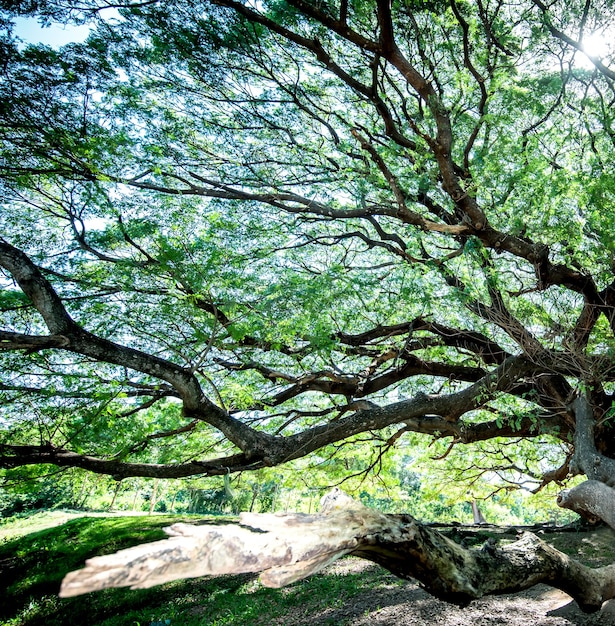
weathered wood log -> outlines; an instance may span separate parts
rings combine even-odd
[[[343,555],[352,554],[376,562],[403,579],[416,578],[427,591],[444,600],[461,605],[486,595],[517,592],[539,583],[545,583],[564,591],[573,597],[585,612],[599,611],[603,602],[615,596],[615,565],[591,569],[568,557],[530,533],[523,533],[517,541],[502,547],[488,543],[481,548],[468,549],[452,541],[436,530],[421,524],[409,515],[386,515],[370,509],[353,500],[337,489],[324,498],[321,514],[241,514],[239,525],[199,526],[176,524],[166,530],[171,538],[88,560],[84,569],[69,573],[63,581],[60,596],[67,597],[111,587],[143,588],[182,578],[238,573],[260,572],[264,586],[281,587],[314,573]]]

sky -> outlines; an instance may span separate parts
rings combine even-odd
[[[90,27],[86,25],[79,26],[58,24],[54,24],[48,27],[41,27],[36,18],[29,18],[19,17],[14,19],[14,34],[28,43],[41,43],[56,48],[71,42],[80,42],[85,40],[89,33]]]
[[[90,26],[86,25],[76,26],[56,23],[46,27],[41,27],[37,18],[18,17],[14,19],[15,26],[14,33],[26,43],[41,43],[56,48],[71,42],[81,42],[85,40],[90,31]],[[608,51],[608,41],[604,34],[596,33],[585,38],[584,46],[589,54],[604,57]],[[590,69],[594,66],[581,52],[575,58],[575,66]],[[108,17],[118,17],[117,10],[107,11]]]

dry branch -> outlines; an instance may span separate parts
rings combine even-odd
[[[409,515],[386,515],[365,507],[336,489],[324,498],[321,514],[242,514],[239,525],[199,526],[176,524],[166,530],[171,538],[88,560],[84,569],[69,573],[63,581],[60,596],[67,597],[111,587],[145,588],[178,579],[214,575],[261,572],[261,581],[265,586],[280,587],[309,576],[343,555],[353,554],[378,563],[401,578],[415,578],[433,595],[462,606],[485,595],[517,592],[539,583],[545,583],[569,593],[586,612],[599,611],[603,602],[615,596],[615,564],[593,570],[568,557],[530,533],[523,533],[516,542],[499,547],[489,543],[479,549],[469,549],[457,544],[434,529],[421,524]]]

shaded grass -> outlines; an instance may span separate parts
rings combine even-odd
[[[230,626],[257,624],[269,625],[291,610],[296,618],[305,613],[307,624],[311,613],[341,606],[351,598],[382,584],[382,570],[372,569],[344,576],[333,574],[317,576],[281,590],[264,589],[253,575],[228,576],[177,581],[146,590],[110,589],[75,598],[61,599],[57,596],[61,580],[67,572],[83,567],[85,559],[102,554],[107,554],[133,545],[164,538],[162,527],[179,520],[176,516],[146,517],[78,518],[56,527],[31,533],[0,545],[0,623],[11,626],[83,624],[89,626],[143,626],[151,624]],[[208,521],[220,523],[220,517]]]
[[[37,623],[37,619],[50,618],[45,623],[76,623],[89,624],[88,614],[82,614],[85,603],[89,607],[100,603],[93,594],[86,603],[73,600],[68,602],[60,601],[57,597],[61,580],[68,571],[82,567],[86,558],[116,551],[140,543],[164,538],[162,527],[177,519],[169,517],[156,517],[94,518],[85,517],[69,521],[59,526],[31,533],[0,545],[0,592],[4,599],[0,613],[0,618],[8,624]],[[62,612],[61,607],[66,608],[66,621],[52,620],[52,613]]]

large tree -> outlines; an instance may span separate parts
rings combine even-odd
[[[0,466],[7,469],[37,464],[82,468],[118,478],[212,476],[278,465],[369,437],[380,455],[413,431],[463,446],[491,441],[511,476],[530,473],[539,486],[582,473],[588,480],[560,497],[560,504],[615,524],[614,364],[615,330],[614,91],[613,48],[594,53],[584,44],[609,34],[615,12],[609,0],[561,1],[447,0],[216,0],[130,3],[111,14],[103,1],[4,2],[0,110],[2,197],[0,264],[3,273],[0,389],[2,405]],[[87,41],[60,49],[21,45],[11,32],[11,17],[20,13],[50,21],[87,22],[93,26]],[[526,439],[537,446],[563,444],[560,466],[521,462]]]

